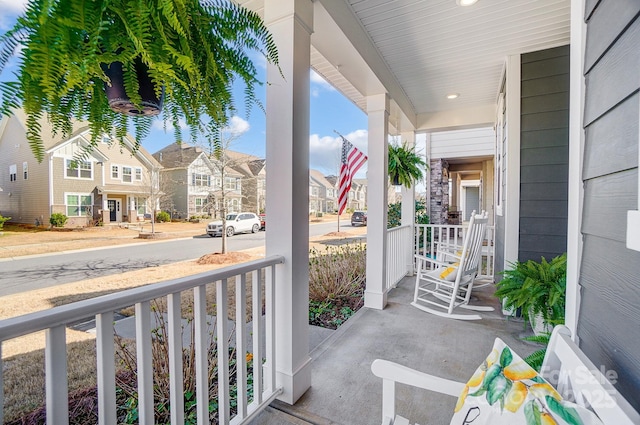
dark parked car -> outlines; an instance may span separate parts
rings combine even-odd
[[[362,225],[366,226],[367,224],[367,213],[363,211],[356,211],[352,214],[351,219],[351,225],[354,226],[358,225]]]

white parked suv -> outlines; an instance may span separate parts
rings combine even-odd
[[[247,212],[228,214],[226,218],[226,236],[232,236],[237,233],[248,232],[256,233],[260,230],[261,224],[260,220],[256,214]],[[207,234],[211,237],[218,236],[222,236],[223,228],[222,220],[218,220],[208,223],[206,230]]]

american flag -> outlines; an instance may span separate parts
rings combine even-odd
[[[367,159],[367,156],[365,155],[342,136],[342,149],[338,196],[339,206],[339,214],[342,214],[346,207],[347,206],[348,194],[351,187],[352,178]]]

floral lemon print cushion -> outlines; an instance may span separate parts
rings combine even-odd
[[[492,351],[465,386],[457,402],[451,425],[480,425],[485,424],[502,425],[603,425],[593,412],[563,399],[557,391],[504,343],[501,339],[496,338]]]

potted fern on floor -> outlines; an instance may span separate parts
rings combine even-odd
[[[496,296],[501,299],[504,307],[514,312],[520,310],[524,320],[529,322],[535,334],[522,339],[544,345],[541,349],[537,350],[525,359],[534,369],[540,369],[553,327],[560,324],[564,324],[565,312],[567,260],[566,252],[548,262],[543,256],[540,263],[532,260],[513,263],[509,269],[502,272],[504,277],[497,285]]]
[[[513,263],[511,268],[503,272],[503,279],[497,283],[497,289],[495,295],[502,300],[503,304],[507,309],[520,310],[524,319],[529,321],[534,331],[537,335],[550,330],[554,326],[564,321],[566,292],[566,253],[547,261],[543,256],[540,263],[532,260]]]
[[[245,83],[245,100],[248,105],[257,102],[254,87],[258,83],[257,71],[249,56],[250,51],[258,51],[271,63],[277,63],[277,51],[271,36],[258,15],[230,1],[170,0],[142,0],[134,2],[123,0],[54,0],[48,1],[30,0],[14,27],[0,37],[0,73],[14,54],[18,55],[18,68],[15,81],[2,83],[0,113],[9,116],[15,108],[23,108],[27,116],[27,138],[35,156],[40,162],[44,155],[41,127],[42,119],[49,119],[54,132],[67,136],[73,132],[78,122],[88,123],[93,147],[106,133],[122,140],[130,124],[134,127],[137,144],[149,131],[152,124],[148,115],[158,114],[164,102],[163,117],[166,124],[174,125],[176,142],[182,140],[179,123],[187,123],[192,140],[203,134],[215,146],[221,126],[225,126],[230,111],[235,110],[231,84],[238,78]],[[109,102],[105,94],[105,86],[116,97]]]

